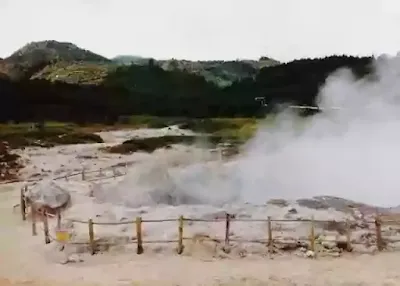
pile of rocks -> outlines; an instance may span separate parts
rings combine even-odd
[[[5,181],[14,180],[18,178],[18,172],[23,166],[20,162],[20,156],[16,154],[10,152],[10,148],[7,142],[0,142],[0,182]]]

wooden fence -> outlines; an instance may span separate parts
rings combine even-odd
[[[62,180],[69,181],[71,178],[76,177],[80,178],[83,181],[91,182],[100,180],[120,177],[126,175],[127,171],[127,166],[131,164],[131,162],[123,162],[125,163],[113,165],[105,168],[101,168],[97,170],[88,171],[84,169],[78,172],[66,174],[61,176],[54,177],[53,180]],[[22,220],[26,220],[26,212],[28,205],[27,201],[25,197],[25,193],[27,192],[29,187],[36,185],[41,179],[36,180],[28,180],[26,184],[21,188],[20,197],[20,203],[14,206],[14,208],[20,206],[22,218]],[[118,171],[118,167],[124,167],[125,171],[122,172]],[[107,175],[108,170],[112,171],[112,175]],[[91,178],[90,175],[97,174],[97,176]]]
[[[205,241],[211,241],[223,244],[223,250],[228,252],[230,247],[230,242],[249,243],[256,243],[265,245],[268,249],[268,253],[273,253],[275,245],[288,243],[287,242],[274,238],[272,226],[272,222],[290,222],[309,223],[309,235],[307,241],[302,241],[309,249],[315,253],[316,240],[315,227],[315,223],[345,223],[346,226],[345,231],[346,242],[341,241],[341,248],[346,251],[352,251],[355,242],[351,240],[351,231],[350,227],[351,221],[335,221],[308,219],[297,220],[283,219],[273,219],[269,217],[266,219],[237,219],[226,213],[225,218],[221,219],[201,219],[187,218],[180,216],[176,219],[145,220],[139,217],[132,221],[116,222],[96,222],[91,219],[85,220],[70,220],[74,223],[88,224],[88,238],[87,242],[74,242],[70,240],[70,236],[66,231],[61,229],[61,214],[59,213],[53,217],[57,217],[56,237],[52,237],[49,230],[48,215],[42,216],[44,237],[46,244],[55,241],[65,244],[79,244],[88,245],[92,254],[95,254],[101,243],[95,240],[95,225],[125,225],[130,224],[134,226],[134,230],[132,243],[136,243],[137,247],[136,254],[142,254],[144,251],[143,244],[160,243],[175,243],[177,246],[176,250],[179,255],[184,251],[184,240],[193,240],[193,237],[184,237],[184,228],[185,222],[206,222],[210,223],[221,222],[225,222],[225,235],[223,239],[209,237],[207,236],[202,239]],[[231,222],[261,222],[267,224],[267,231],[264,239],[250,240],[230,238],[231,226]],[[161,223],[164,222],[177,222],[177,229],[178,239],[174,240],[143,240],[142,229],[144,223]],[[378,251],[382,251],[385,247],[385,242],[382,237],[381,227],[383,222],[378,215],[375,221],[367,222],[375,225],[375,229],[376,243]],[[36,225],[37,221],[33,212],[32,219],[32,234],[37,236]],[[296,241],[301,241],[301,239],[296,239]]]
[[[315,220],[314,218],[298,220],[282,219],[273,219],[269,217],[265,219],[238,219],[227,213],[224,219],[203,219],[185,218],[183,215],[176,219],[144,220],[139,216],[135,220],[120,222],[96,222],[91,219],[86,221],[80,220],[72,220],[73,223],[83,223],[88,225],[88,242],[74,242],[70,240],[70,234],[66,231],[61,229],[61,212],[52,215],[45,212],[40,215],[43,225],[43,230],[46,245],[52,241],[56,241],[67,244],[84,244],[89,246],[92,254],[95,254],[99,242],[95,241],[95,225],[125,225],[130,224],[135,226],[135,232],[133,236],[137,238],[131,242],[136,242],[138,255],[144,252],[143,244],[158,243],[177,243],[177,251],[180,255],[184,249],[184,240],[192,240],[192,237],[184,237],[184,222],[207,222],[211,223],[225,221],[225,235],[223,239],[218,239],[205,236],[204,240],[217,241],[223,243],[225,251],[228,251],[231,242],[254,243],[264,244],[272,254],[275,244],[285,243],[273,238],[272,222],[290,222],[309,223],[309,235],[307,243],[309,250],[314,251],[316,243],[315,226],[316,223],[341,223],[346,225],[346,239],[344,249],[348,251],[352,251],[352,245],[356,243],[351,241],[351,231],[350,227],[351,221],[341,221]],[[230,238],[231,222],[259,222],[266,223],[267,227],[267,231],[264,239],[251,240],[237,239]],[[143,241],[142,229],[143,223],[161,223],[163,222],[177,222],[177,227],[178,239],[174,240],[153,240]],[[81,180],[90,181],[105,179],[125,175],[125,173],[119,173],[115,171],[116,166],[111,166],[113,174],[111,177],[102,176],[105,169],[101,169],[93,171],[84,171],[57,177],[56,180],[64,179],[68,181],[70,177],[79,176]],[[385,247],[385,242],[382,237],[382,232],[381,227],[383,223],[400,223],[399,219],[390,219],[390,217],[382,217],[377,215],[374,221],[366,222],[375,225],[375,231],[377,250],[382,251]],[[28,185],[21,189],[21,197],[20,206],[22,219],[26,221],[27,205],[25,195]],[[39,215],[32,204],[31,209],[32,235],[37,235],[37,223]],[[48,217],[57,217],[56,237],[50,236]],[[99,173],[96,178],[90,179],[88,174]]]

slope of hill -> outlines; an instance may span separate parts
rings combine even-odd
[[[48,65],[38,72],[32,75],[30,79],[43,79],[47,80],[51,82],[58,81],[67,83],[72,84],[92,84],[97,85],[102,83],[107,76],[111,71],[115,70],[116,66],[106,63],[80,62],[72,62],[60,61]]]
[[[225,86],[229,85],[234,81],[246,78],[250,78],[255,76],[261,68],[270,66],[279,65],[278,61],[266,57],[262,57],[258,61],[252,60],[219,61],[193,61],[173,59],[167,60],[153,60],[153,63],[158,66],[167,71],[172,71],[177,70],[191,73],[202,76],[208,81],[212,82],[220,86]],[[138,65],[148,65],[150,58],[144,58],[137,56],[128,56],[117,56],[112,60],[121,65],[129,65],[133,64]]]
[[[26,45],[15,52],[11,55],[0,62],[0,72],[7,74],[11,78],[15,80],[30,78],[33,75],[38,72],[51,63],[59,61],[72,62],[79,62],[81,61],[95,63],[106,63],[111,61],[106,58],[90,51],[82,49],[71,43],[52,41],[42,41],[40,42],[33,42]]]
[[[362,77],[370,72],[372,58],[364,57],[335,56],[313,59],[302,59],[279,65],[267,58],[262,58],[258,61],[214,61],[196,62],[172,60],[166,61],[147,60],[147,64],[137,65],[122,65],[103,57],[81,49],[72,44],[47,41],[48,42],[31,43],[0,62],[1,67],[11,67],[5,72],[0,71],[7,76],[0,76],[0,88],[2,100],[0,107],[0,121],[20,121],[43,120],[78,122],[115,122],[119,116],[136,114],[178,117],[251,117],[264,115],[271,110],[264,109],[253,98],[263,96],[271,106],[276,103],[315,104],[315,99],[319,89],[324,84],[326,77],[337,69],[345,67],[352,69],[357,77]]]
[[[140,57],[142,56],[128,55],[120,55],[113,58],[112,57],[112,61],[119,65],[129,65],[133,64],[140,65],[147,65],[150,59],[151,58]]]
[[[109,73],[114,71],[117,66],[122,65],[135,65],[146,66],[150,63],[158,66],[167,71],[180,71],[190,73],[204,77],[208,81],[222,87],[229,86],[232,82],[246,78],[254,78],[261,68],[279,64],[279,62],[263,56],[259,61],[251,60],[219,61],[192,61],[171,59],[169,60],[155,60],[138,56],[118,56],[111,60],[87,50],[80,48],[72,43],[52,41],[42,41],[29,43],[15,52],[10,56],[0,61],[0,73],[5,74],[10,78],[14,80],[29,79],[44,79],[52,82],[56,81],[75,84],[101,84],[105,79]]]

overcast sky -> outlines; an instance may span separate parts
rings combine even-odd
[[[315,57],[334,54],[375,55],[384,53],[395,54],[400,50],[400,0],[0,0],[0,28],[1,34],[0,57],[5,57],[28,42],[51,39],[70,42],[108,57],[123,54],[150,56],[155,58],[220,59],[257,58],[261,56],[267,56],[283,61],[306,57]]]

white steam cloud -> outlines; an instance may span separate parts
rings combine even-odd
[[[400,205],[400,56],[392,58],[382,56],[375,61],[375,73],[373,78],[357,80],[349,70],[339,70],[326,79],[326,83],[320,91],[319,99],[321,107],[340,106],[344,109],[324,112],[302,122],[288,111],[281,114],[274,126],[261,126],[255,137],[246,145],[243,154],[233,161],[222,164],[198,163],[184,167],[165,168],[157,171],[152,170],[151,175],[143,177],[143,170],[133,176],[129,176],[117,189],[112,191],[115,200],[133,207],[156,204],[204,204],[217,205],[235,203],[263,204],[270,198],[298,199],[321,195],[331,195],[381,206]]]
[[[376,60],[374,78],[357,80],[349,70],[340,70],[328,77],[325,85],[321,90],[319,95],[321,107],[340,106],[344,109],[324,112],[311,118],[301,129],[296,127],[296,118],[283,114],[280,123],[273,131],[262,129],[248,147],[246,155],[239,164],[241,170],[240,175],[249,187],[242,191],[243,198],[252,202],[262,201],[268,198],[296,198],[320,195],[331,195],[384,206],[396,205],[400,204],[400,178],[399,173],[400,153],[400,56],[394,58],[382,57]]]

